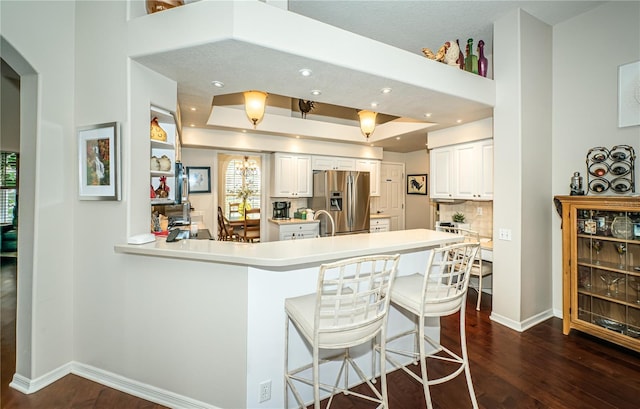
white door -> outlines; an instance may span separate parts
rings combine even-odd
[[[405,167],[403,163],[382,162],[380,174],[380,195],[377,201],[377,209],[372,209],[375,213],[387,215],[390,220],[390,231],[405,230],[405,215],[404,210],[405,206],[404,181],[404,174]]]

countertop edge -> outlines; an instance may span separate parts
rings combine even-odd
[[[113,247],[116,253],[169,258],[240,265],[249,267],[286,268],[308,264],[317,264],[329,261],[379,253],[388,253],[427,249],[445,244],[463,241],[463,236],[423,229],[318,238],[300,240],[259,243],[245,243],[204,240],[183,240],[173,243],[168,243],[161,239],[154,242],[141,245],[117,244]]]

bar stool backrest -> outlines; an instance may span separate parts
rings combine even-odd
[[[363,343],[376,335],[384,323],[389,307],[390,299],[387,295],[396,275],[399,255],[391,256],[382,255],[361,257],[321,265],[316,295],[315,336],[320,348],[342,348]]]

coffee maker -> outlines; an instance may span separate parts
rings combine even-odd
[[[290,207],[292,202],[282,201],[277,201],[273,203],[273,220],[286,220],[290,219],[289,212]]]

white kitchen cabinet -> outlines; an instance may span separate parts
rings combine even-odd
[[[384,218],[372,218],[370,221],[370,233],[373,233],[386,232],[390,231],[390,218],[386,217]]]
[[[273,170],[272,197],[286,197],[290,198],[305,197],[312,197],[312,177],[311,156],[307,155],[303,155],[280,153],[274,153],[272,163]]]
[[[347,170],[349,171],[356,170],[356,164],[353,158],[336,157],[328,156],[312,156],[312,170]]]
[[[429,157],[430,161],[430,197],[433,199],[449,199],[453,198],[453,192],[452,183],[453,179],[452,175],[453,171],[453,147],[444,147],[431,150]]]
[[[303,223],[297,224],[294,223],[290,224],[284,224],[279,226],[279,241],[286,240],[302,239],[313,238],[318,237],[319,233],[319,223]]]
[[[491,139],[477,142],[463,144],[434,149],[430,152],[431,174],[430,178],[431,186],[431,198],[438,199],[492,200],[493,196],[493,144]]]
[[[356,160],[356,171],[368,171],[370,174],[370,196],[380,196],[380,179],[381,161],[377,160]]]

